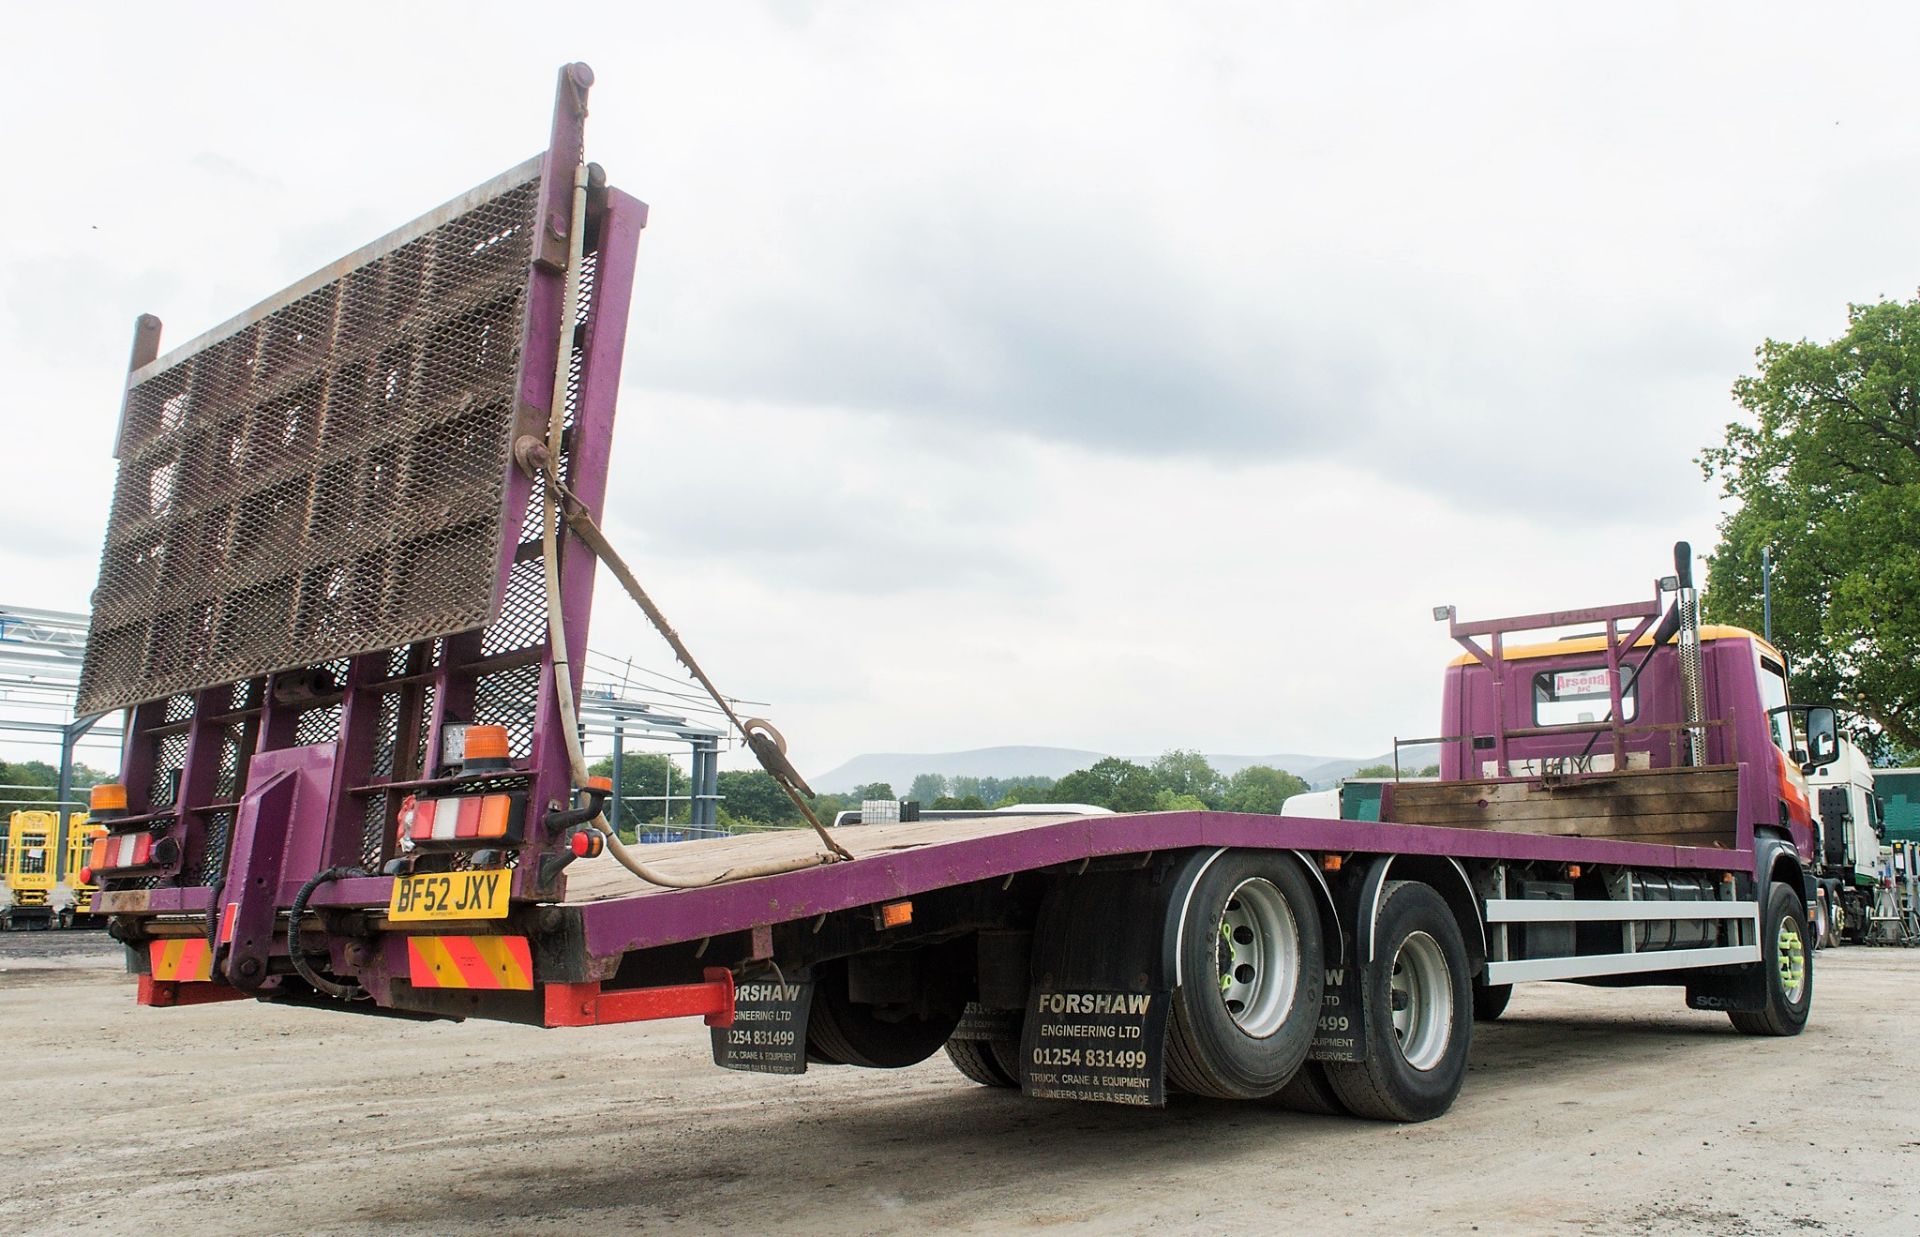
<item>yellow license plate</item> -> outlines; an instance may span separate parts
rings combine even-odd
[[[389,904],[388,918],[395,921],[467,920],[504,918],[508,914],[511,872],[506,870],[418,874],[396,879]]]

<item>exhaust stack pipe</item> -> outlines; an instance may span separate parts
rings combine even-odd
[[[1693,582],[1691,549],[1689,542],[1681,541],[1674,546],[1675,571],[1679,586],[1676,607],[1679,619],[1677,654],[1681,673],[1686,731],[1686,764],[1692,768],[1706,763],[1698,593]]]

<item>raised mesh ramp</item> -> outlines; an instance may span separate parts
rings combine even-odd
[[[482,626],[491,620],[504,535],[518,535],[519,511],[506,529],[503,510],[539,181],[537,158],[335,264],[235,320],[145,366],[131,377],[121,434],[120,463],[80,686],[79,712],[91,713]]]

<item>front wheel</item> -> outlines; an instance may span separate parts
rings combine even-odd
[[[1464,1082],[1473,1025],[1473,988],[1464,940],[1447,904],[1430,886],[1414,882],[1388,882],[1382,893],[1375,928],[1376,954],[1362,976],[1366,1000],[1365,1059],[1359,1062],[1327,1062],[1327,1076],[1341,1103],[1356,1116],[1404,1122],[1426,1121],[1447,1111]]]
[[[1804,1028],[1810,1014],[1813,986],[1813,957],[1811,930],[1804,906],[1788,885],[1776,881],[1770,885],[1762,922],[1762,962],[1767,994],[1765,1009],[1757,1011],[1729,1011],[1729,1017],[1736,1030],[1747,1035],[1795,1036]]]

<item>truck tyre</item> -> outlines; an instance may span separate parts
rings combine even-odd
[[[1324,1063],[1310,1059],[1303,1063],[1293,1077],[1273,1098],[1276,1105],[1296,1112],[1333,1116],[1347,1115],[1347,1111],[1341,1103],[1328,1078]]]
[[[1871,918],[1872,904],[1864,898],[1857,897],[1851,900],[1843,898],[1839,935],[1842,942],[1847,944],[1862,945],[1869,943],[1872,922]]]
[[[993,1041],[949,1039],[945,1045],[946,1054],[958,1070],[970,1080],[985,1086],[1001,1088],[1013,1088],[1019,1085],[1019,1044],[1009,1041]]]
[[[1464,1081],[1473,1027],[1473,990],[1464,941],[1447,903],[1430,887],[1416,882],[1388,882],[1383,891],[1376,921],[1374,958],[1362,976],[1367,1013],[1365,1061],[1326,1063],[1328,1078],[1341,1102],[1357,1116],[1404,1122],[1425,1121],[1447,1111]]]
[[[851,1002],[848,994],[847,965],[842,961],[815,967],[815,984],[807,1028],[808,1058],[871,1068],[899,1068],[917,1064],[941,1049],[958,1024],[966,1002],[945,991],[929,991],[911,1006],[885,1007]]]
[[[1166,1056],[1168,1081],[1189,1092],[1219,1098],[1261,1098],[1275,1094],[1297,1071],[1309,1050],[1322,1002],[1323,976],[1322,923],[1313,889],[1295,859],[1259,850],[1226,853],[1205,869],[1182,910],[1169,915],[1166,930],[1178,933],[1181,982],[1173,995]]]
[[[1758,1011],[1729,1011],[1729,1017],[1736,1030],[1747,1035],[1795,1036],[1804,1028],[1810,1012],[1813,988],[1813,954],[1809,924],[1803,904],[1786,883],[1774,882],[1769,887],[1761,928],[1762,969],[1767,991],[1766,1009]]]
[[[1512,984],[1489,985],[1476,978],[1473,985],[1472,1005],[1474,1020],[1479,1021],[1495,1021],[1503,1014],[1510,1000],[1512,992]]]

